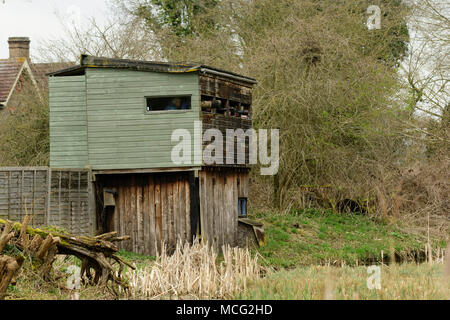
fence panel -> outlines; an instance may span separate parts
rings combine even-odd
[[[90,179],[90,174],[89,170],[71,169],[51,169],[47,167],[0,167],[0,218],[16,221],[22,221],[26,213],[32,214],[31,225],[35,227],[50,225],[61,227],[72,233],[89,235],[93,233],[95,220],[95,210],[92,199],[93,195]]]

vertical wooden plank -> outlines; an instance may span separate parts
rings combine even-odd
[[[208,174],[209,173],[205,171],[204,178],[204,188],[203,192],[204,204],[204,209],[205,209],[203,213],[204,215],[205,225],[204,223],[205,229],[205,237],[210,244],[213,242],[212,235],[213,231],[211,229],[211,224],[210,222],[211,218],[210,214],[211,202],[211,198],[208,198],[212,196],[212,194],[209,194],[210,190],[210,178]]]
[[[222,231],[223,239],[222,237],[223,245],[228,243],[228,238],[227,221],[229,214],[228,215],[227,204],[227,186],[229,177],[228,176],[228,171],[224,173],[224,180],[222,192],[221,196],[222,206],[221,204],[222,210],[222,215],[221,219],[222,227]]]
[[[133,212],[135,208],[135,201],[133,198],[133,186],[131,177],[128,179],[129,183],[127,186],[127,199],[128,197],[127,206],[127,228],[128,232],[131,237],[131,245],[129,251],[134,251],[135,249],[135,242],[136,236],[134,233],[135,228],[134,227],[135,219],[133,219],[134,212],[133,214]]]
[[[149,255],[150,253],[150,226],[149,222],[150,218],[149,192],[149,190],[148,177],[145,175],[143,176],[142,177],[142,203],[143,225],[143,251],[145,255]]]
[[[191,223],[190,219],[191,215],[191,207],[190,196],[191,198],[190,191],[189,181],[188,178],[185,182],[184,191],[185,189],[185,214],[184,212],[185,220],[185,229],[186,233],[185,237],[186,241],[190,242],[192,237],[191,232]]]
[[[174,229],[173,212],[173,187],[174,183],[171,177],[168,180],[167,184],[168,194],[167,199],[168,205],[167,203],[168,211],[168,215],[167,213],[168,219],[168,248],[172,248],[174,244],[174,237],[175,233]]]
[[[231,180],[231,176],[230,172],[226,172],[225,179],[223,195],[223,226],[224,238],[223,240],[225,245],[231,244],[230,243],[230,215],[229,194],[229,187]]]
[[[172,229],[171,236],[171,241],[173,248],[175,248],[177,239],[176,220],[176,197],[177,179],[173,176],[171,176],[171,184],[170,182],[171,188],[170,187],[171,193],[171,231]]]
[[[200,209],[201,229],[201,233],[202,239],[211,242],[210,238],[209,237],[209,226],[207,216],[208,209],[207,205],[206,196],[207,184],[206,175],[205,171],[201,171],[199,174],[200,190],[199,194],[200,196]]]
[[[119,196],[118,195],[119,205],[119,209],[118,213],[119,213],[118,217],[119,221],[118,223],[119,233],[120,237],[125,235],[125,221],[124,217],[125,203],[125,198],[126,196],[123,182],[124,181],[119,179],[120,182],[117,183]],[[119,244],[121,249],[125,249],[125,242],[120,242]]]
[[[150,247],[149,254],[155,256],[156,254],[157,242],[156,231],[156,225],[155,218],[156,214],[155,212],[156,208],[155,201],[155,182],[154,177],[153,175],[149,175],[148,181],[149,189],[148,187],[149,192],[148,196],[149,202],[149,249]]]
[[[237,240],[237,233],[238,221],[237,223],[238,215],[237,207],[238,203],[238,174],[233,174],[233,181],[232,200],[233,204],[232,225],[233,230],[232,234],[235,241]]]
[[[211,177],[209,172],[205,172],[205,188],[204,192],[205,210],[205,218],[207,225],[207,237],[208,241],[212,246],[213,240],[214,242],[213,236],[212,221],[213,217],[212,215],[213,203],[212,198],[213,200],[213,194],[211,189],[212,183]]]
[[[209,227],[211,231],[211,238],[217,249],[217,240],[216,219],[216,208],[217,194],[215,194],[216,176],[214,172],[210,172],[208,182],[209,182],[208,189],[208,195],[211,200],[207,202],[210,204],[208,215],[209,223]]]
[[[97,213],[96,198],[95,193],[96,191],[95,182],[94,182],[90,172],[87,174],[87,178],[88,204],[88,211],[90,227],[90,231],[91,235],[96,235]]]
[[[130,179],[131,181],[130,185],[131,197],[131,207],[130,214],[129,218],[131,222],[132,229],[133,248],[133,252],[138,252],[138,240],[137,223],[139,219],[138,220],[137,209],[137,205],[136,207],[137,202],[136,185],[136,180],[134,175],[131,175]]]
[[[140,205],[138,207],[139,201],[139,192],[138,194],[139,189],[138,185],[138,181],[137,177],[133,175],[134,184],[133,185],[134,198],[135,204],[134,216],[133,223],[134,221],[135,245],[135,251],[133,252],[139,253],[140,251],[139,244],[140,246],[140,235],[139,231],[140,227],[140,216],[139,212],[140,208],[139,209]]]
[[[181,179],[179,181],[179,226],[180,238],[183,244],[187,241],[186,232],[186,206],[185,208],[186,203],[185,198],[185,182],[187,178],[184,174]]]
[[[233,194],[233,187],[235,179],[235,176],[234,171],[230,176],[230,178],[227,192],[228,212],[229,215],[227,224],[228,224],[227,228],[229,236],[228,240],[231,246],[235,246],[234,231],[233,223],[234,207],[238,205],[234,203]]]
[[[124,216],[125,224],[124,228],[125,234],[126,235],[130,236],[130,240],[127,241],[126,248],[127,251],[132,251],[133,246],[133,242],[132,225],[130,219],[131,212],[131,207],[130,203],[132,202],[131,200],[131,196],[130,185],[128,184],[129,180],[128,177],[126,183],[124,186],[125,192],[125,196],[124,209],[125,209]]]
[[[204,171],[199,171],[198,174],[199,180],[198,178],[199,190],[199,216],[200,222],[199,220],[200,228],[200,236],[202,239],[206,239],[205,236],[205,231],[207,227],[205,226],[204,211],[205,210],[204,203],[204,194],[203,196],[204,188]]]
[[[123,179],[120,179],[121,183],[119,184],[120,202],[119,221],[120,235],[122,236],[126,235],[125,232],[126,222],[125,218],[126,212],[125,208],[126,198],[126,187],[123,183]],[[126,246],[125,243],[121,243],[122,250],[123,248],[124,250]]]
[[[175,246],[178,241],[183,240],[182,234],[181,223],[182,219],[181,215],[181,203],[180,205],[181,196],[180,192],[181,190],[180,186],[181,182],[179,178],[177,176],[174,183],[174,192],[173,190],[174,196],[174,224]]]
[[[161,252],[161,245],[164,240],[164,236],[162,224],[163,224],[162,210],[161,197],[161,189],[160,178],[157,176],[154,177],[155,187],[155,236],[157,243],[157,249],[160,254]]]
[[[120,217],[121,235],[126,236],[124,235],[128,235],[126,232],[126,226],[127,222],[126,217],[127,211],[126,207],[127,199],[127,188],[123,181],[125,180],[123,178],[122,180],[120,189],[121,191],[122,196],[123,195],[121,203],[121,213]],[[128,241],[122,242],[122,249],[126,250],[127,246],[130,241],[131,240],[126,240]]]
[[[217,236],[217,250],[221,250],[222,243],[223,239],[222,220],[222,211],[221,213],[222,206],[221,195],[222,197],[223,176],[222,172],[218,172],[216,176],[215,195],[215,205],[216,209],[215,214],[216,218],[215,220],[216,224]]]
[[[114,226],[113,227],[113,231],[119,232],[117,233],[120,234],[120,205],[122,200],[122,196],[120,190],[120,186],[118,186],[117,189],[116,204],[114,210],[114,217],[113,221]]]
[[[137,237],[137,252],[141,254],[144,254],[144,233],[143,229],[144,227],[143,206],[143,202],[142,179],[142,175],[139,175],[136,179],[136,219],[137,225],[136,223],[137,231],[136,229]]]
[[[214,210],[213,213],[213,222],[214,234],[216,246],[217,249],[220,249],[220,244],[221,246],[220,240],[221,236],[220,221],[220,200],[219,202],[220,196],[220,186],[222,183],[222,181],[220,173],[214,172],[213,195]]]
[[[168,236],[169,229],[168,226],[168,194],[167,181],[164,175],[160,176],[161,199],[161,209],[162,223],[161,221],[162,227],[162,242],[167,245],[169,237]]]

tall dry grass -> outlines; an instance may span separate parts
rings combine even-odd
[[[436,300],[450,300],[450,279],[445,277],[442,270],[444,265],[440,263],[431,264],[408,264],[385,266],[380,266],[381,289],[369,289],[367,285],[369,274],[366,267],[344,267],[338,268],[326,266],[316,266],[304,267],[292,270],[286,270],[274,273],[267,277],[251,283],[245,294],[237,297],[241,299],[260,300],[272,299],[277,300],[400,300]]]
[[[211,245],[197,241],[192,244],[178,242],[175,252],[171,255],[166,254],[164,250],[156,256],[156,261],[151,265],[142,269],[129,271],[128,276],[130,280],[130,298],[135,299],[222,299],[231,298],[235,295],[245,291],[249,281],[258,279],[261,275],[262,270],[258,263],[258,257],[251,255],[248,249],[234,248],[227,246],[222,247],[223,257],[219,255]]]

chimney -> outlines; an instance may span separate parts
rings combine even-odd
[[[30,40],[28,37],[9,37],[8,41],[9,45],[10,59],[13,58],[25,58],[29,59]]]

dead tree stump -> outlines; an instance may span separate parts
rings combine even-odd
[[[40,277],[47,281],[52,279],[52,267],[57,254],[74,255],[82,261],[81,276],[86,276],[91,283],[107,286],[110,281],[113,285],[110,289],[115,292],[114,285],[120,286],[126,291],[129,285],[122,277],[122,270],[125,265],[133,269],[135,267],[116,255],[118,249],[114,242],[126,240],[130,237],[118,237],[116,232],[109,233],[94,237],[80,236],[45,231],[28,227],[31,218],[27,214],[22,224],[0,219],[0,228],[3,224],[3,231],[0,236],[0,254],[8,243],[12,244],[22,252],[31,256],[37,263]],[[5,255],[0,255],[0,300],[5,298],[7,289],[24,262],[24,256],[20,255],[15,258]],[[119,264],[118,271],[112,264]],[[95,276],[90,273],[93,269]]]

